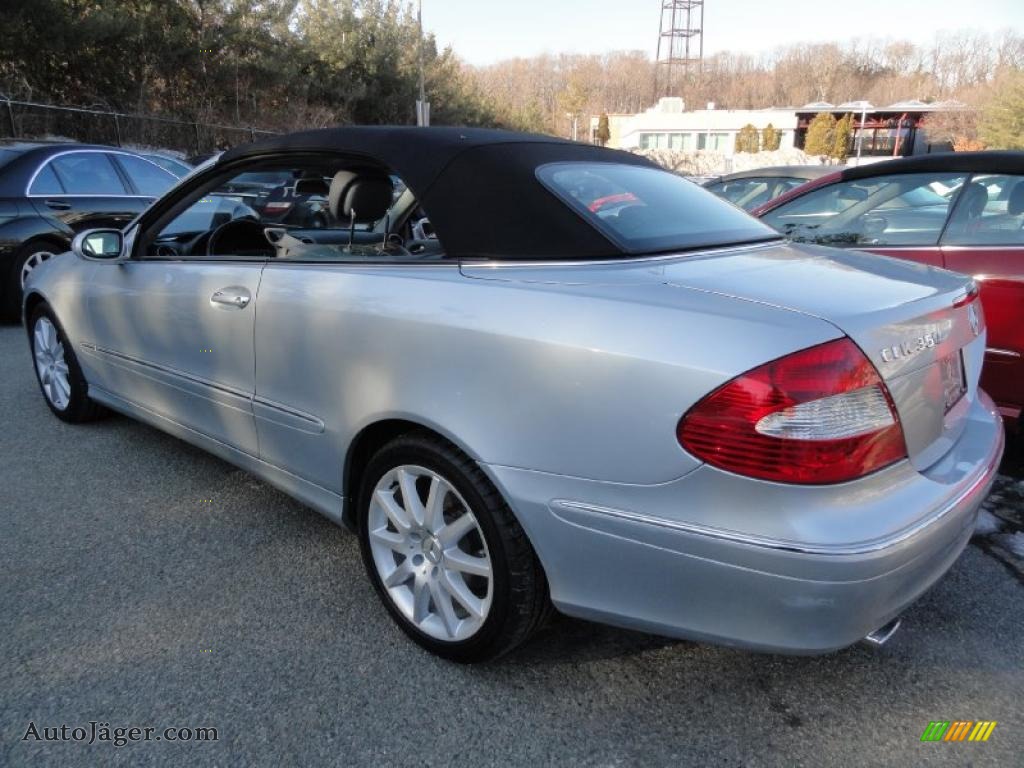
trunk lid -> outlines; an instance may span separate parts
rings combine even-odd
[[[766,245],[707,252],[671,259],[590,267],[556,266],[490,270],[492,279],[521,279],[530,281],[629,285],[650,282],[760,303],[824,319],[851,338],[873,362],[889,389],[902,424],[910,460],[919,469],[925,469],[944,455],[964,430],[970,404],[975,400],[984,351],[985,323],[979,302],[962,303],[971,285],[971,278],[941,269],[862,252],[774,242]],[[473,268],[465,269],[470,277],[485,276]],[[959,376],[963,396],[953,384]]]

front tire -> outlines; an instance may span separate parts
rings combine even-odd
[[[361,548],[367,572],[386,608],[405,633],[427,650],[450,660],[467,663],[494,659],[525,642],[541,624],[550,610],[546,580],[536,554],[505,501],[474,462],[445,441],[429,433],[412,432],[394,439],[375,454],[365,470],[357,508]]]
[[[70,343],[51,310],[45,305],[40,305],[32,311],[29,323],[30,345],[37,381],[48,407],[61,420],[71,423],[80,423],[98,418],[104,411],[100,405],[89,399],[87,384]]]

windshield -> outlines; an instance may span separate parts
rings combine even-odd
[[[654,168],[613,163],[585,162],[562,162],[543,166],[536,171],[540,181],[624,251],[637,254],[709,247],[779,238],[778,233],[715,195],[673,173]]]

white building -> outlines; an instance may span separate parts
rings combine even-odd
[[[621,114],[609,115],[610,140],[606,146],[623,149],[650,149],[661,148],[685,150],[711,150],[730,156],[734,153],[736,135],[746,125],[752,125],[760,132],[770,124],[781,133],[780,149],[793,148],[798,123],[797,112],[793,109],[728,110],[714,108],[714,104],[709,104],[707,109],[686,111],[681,97],[666,97],[659,100],[657,105],[641,113],[631,115]],[[592,116],[590,122],[590,140],[595,141],[600,116]]]

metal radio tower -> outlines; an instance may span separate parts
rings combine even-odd
[[[686,76],[692,67],[700,68],[703,57],[704,0],[661,0],[661,14],[656,61],[655,97],[675,95],[675,83],[680,70]]]

